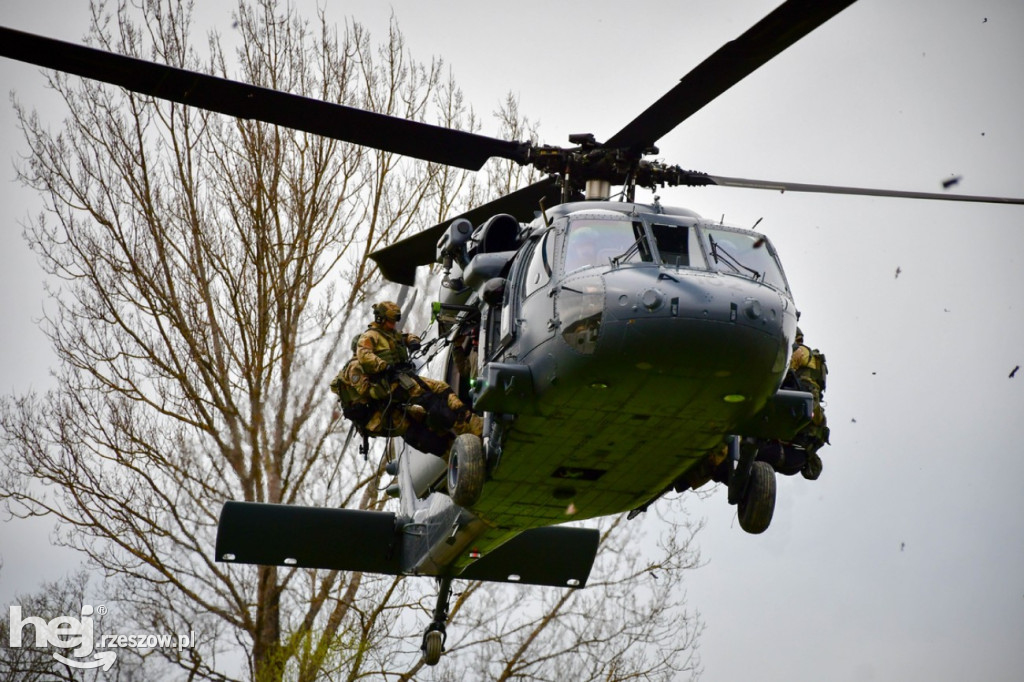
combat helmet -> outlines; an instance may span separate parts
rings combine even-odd
[[[402,316],[400,307],[395,303],[391,301],[385,301],[377,303],[373,306],[374,320],[379,323],[386,321],[400,322]]]

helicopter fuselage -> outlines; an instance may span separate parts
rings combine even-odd
[[[416,571],[459,570],[519,531],[637,509],[687,478],[687,472],[722,449],[730,435],[741,433],[778,391],[786,371],[796,327],[796,309],[774,250],[763,234],[707,223],[691,212],[625,203],[581,202],[563,205],[533,223],[515,251],[489,251],[489,222],[474,233],[476,252],[465,256],[462,277],[449,279],[448,303],[454,308],[474,302],[483,312],[454,321],[456,338],[473,337],[473,351],[449,358],[446,378],[484,415],[489,477],[480,500],[457,520],[457,513],[408,548],[421,556]],[[444,518],[445,496],[432,494],[434,511],[421,517]]]

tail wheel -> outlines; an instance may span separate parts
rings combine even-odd
[[[750,477],[738,503],[738,516],[740,525],[743,530],[752,534],[759,534],[765,531],[769,526],[773,517],[776,495],[776,481],[773,469],[767,462],[755,461],[750,472]]]
[[[464,507],[470,507],[478,501],[485,481],[486,471],[482,445],[480,438],[474,434],[466,433],[457,437],[452,446],[448,463],[448,494],[457,505]]]
[[[443,632],[434,630],[426,633],[424,644],[424,662],[429,666],[437,665],[441,657],[443,649]]]

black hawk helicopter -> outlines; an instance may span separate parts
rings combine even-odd
[[[852,4],[854,0],[789,0],[689,72],[667,93],[604,143],[587,134],[570,136],[570,148],[508,141],[368,112],[1,28],[0,54],[192,106],[275,124],[438,163],[477,171],[492,157],[535,166],[549,177],[372,254],[385,278],[413,286],[417,266],[441,263],[445,274],[435,313],[441,337],[451,343],[444,378],[484,420],[483,439],[467,434],[456,438],[447,461],[406,448],[391,470],[401,499],[397,513],[227,502],[221,512],[216,549],[218,561],[431,576],[439,579],[439,596],[422,644],[426,663],[436,665],[443,651],[452,583],[455,578],[583,588],[599,544],[597,531],[558,524],[643,509],[667,492],[699,486],[717,472],[746,532],[761,533],[770,525],[775,503],[775,470],[758,456],[761,443],[792,440],[811,418],[812,394],[784,386],[798,319],[793,299],[775,249],[763,234],[713,223],[688,210],[635,202],[636,187],[720,186],[961,201],[1023,204],[1024,199],[941,194],[744,179],[711,175],[649,160],[661,137],[782,51]],[[622,186],[621,200],[611,201],[612,186]]]

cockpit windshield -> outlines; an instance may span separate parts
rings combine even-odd
[[[788,290],[786,281],[773,249],[765,237],[760,235],[721,229],[704,228],[707,247],[712,269],[753,279],[784,291]]]
[[[606,266],[612,263],[641,262],[652,262],[652,255],[641,223],[628,220],[608,219],[593,219],[583,217],[571,220],[566,241],[565,272],[569,273],[582,268],[598,265]]]
[[[589,267],[615,267],[626,264],[659,263],[664,267],[710,270],[744,277],[787,292],[788,286],[773,247],[766,237],[753,232],[717,226],[687,224],[670,216],[665,218],[646,217],[635,219],[609,212],[607,217],[596,211],[570,217],[563,241],[564,249],[563,272],[567,274]]]

